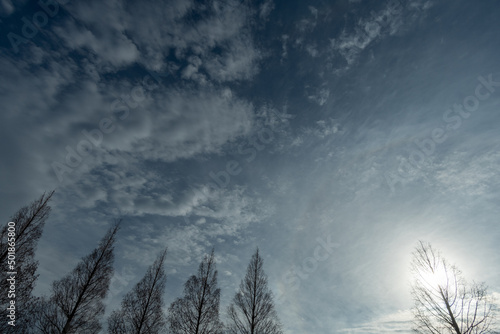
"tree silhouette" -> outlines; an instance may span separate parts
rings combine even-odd
[[[30,204],[20,209],[10,218],[9,222],[14,222],[16,226],[10,226],[7,224],[0,230],[0,262],[2,266],[0,273],[0,296],[1,318],[5,320],[0,322],[0,333],[16,333],[27,332],[30,325],[31,315],[34,306],[37,299],[31,294],[38,276],[36,272],[39,262],[34,260],[35,251],[38,241],[42,234],[44,226],[50,212],[50,207],[48,204],[55,191],[52,191],[47,194],[45,193]],[[15,301],[16,316],[15,327],[7,324],[7,307],[11,300]],[[9,283],[6,279],[12,276],[15,278],[15,299],[9,298]],[[9,248],[16,251],[9,255]],[[12,272],[16,274],[8,274]]]
[[[36,326],[41,333],[51,334],[58,333],[62,334],[79,333],[97,333],[101,330],[100,318],[104,313],[104,308],[103,300],[106,296],[113,270],[115,236],[119,228],[120,223],[118,220],[108,231],[97,248],[92,251],[89,255],[85,256],[72,272],[62,279],[53,283],[52,290],[52,295],[49,300],[42,299],[38,306],[36,317]]]
[[[164,314],[162,309],[164,302],[163,298],[166,282],[166,276],[164,266],[167,249],[165,249],[159,255],[155,261],[148,269],[144,277],[137,284],[131,292],[127,293],[123,299],[120,310],[114,311],[108,320],[108,333],[113,334],[159,334],[164,328],[166,323]]]
[[[492,321],[492,307],[485,285],[476,283],[468,284],[462,276],[461,271],[455,266],[450,264],[429,244],[421,241],[414,252],[411,267],[414,278],[412,286],[412,293],[415,304],[413,309],[415,326],[414,330],[418,333],[441,334],[441,333],[470,334],[490,333],[489,327]]]
[[[220,290],[217,286],[217,272],[213,249],[211,254],[205,256],[198,269],[198,275],[192,275],[184,285],[184,297],[179,298],[172,303],[169,309],[168,321],[171,334],[217,334],[222,333],[223,325],[219,318]]]
[[[228,329],[230,334],[282,334],[281,324],[278,319],[274,306],[273,297],[268,285],[267,277],[263,270],[263,260],[259,254],[259,250],[257,249],[249,264],[245,278],[241,282],[239,290],[235,295],[233,299],[233,303],[228,307],[228,312],[231,323]]]

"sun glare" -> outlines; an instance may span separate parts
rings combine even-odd
[[[448,275],[445,269],[443,264],[438,265],[440,266],[435,267],[433,273],[431,270],[427,270],[421,273],[420,278],[421,282],[425,285],[433,289],[446,288],[448,281]]]

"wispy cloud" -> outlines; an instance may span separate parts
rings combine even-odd
[[[368,323],[363,324],[359,326],[356,326],[339,330],[338,333],[354,334],[363,333],[369,333],[373,334],[378,333],[412,333],[412,313],[408,310],[404,310],[390,314],[384,315],[377,319]]]

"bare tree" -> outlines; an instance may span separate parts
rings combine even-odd
[[[274,306],[273,297],[268,285],[267,275],[263,272],[263,260],[259,254],[259,250],[257,249],[249,264],[245,278],[241,282],[239,290],[235,295],[233,299],[233,303],[228,307],[228,312],[231,323],[228,329],[230,334],[282,334],[281,324],[278,319]]]
[[[169,309],[168,320],[171,334],[218,334],[222,333],[223,325],[219,318],[220,290],[217,286],[217,272],[213,249],[211,254],[205,256],[199,267],[197,276],[194,275],[189,278],[184,287],[184,297],[179,298],[172,303]]]
[[[164,304],[163,296],[166,284],[166,276],[164,266],[167,248],[159,254],[155,261],[148,269],[144,277],[137,284],[132,291],[126,294],[122,302],[121,309],[113,312],[108,321],[108,333],[113,334],[156,334],[161,333],[164,328],[166,323],[164,314],[162,308]]]
[[[52,334],[56,333],[65,334],[75,333],[82,334],[98,333],[101,329],[100,318],[104,313],[103,299],[106,297],[113,271],[114,251],[115,237],[121,223],[117,221],[108,231],[97,248],[92,251],[89,255],[85,256],[72,272],[62,279],[53,283],[52,290],[52,295],[49,300],[43,299],[38,306],[36,320],[36,326],[41,333]]]
[[[30,324],[30,315],[37,299],[31,294],[39,274],[35,274],[39,263],[34,258],[37,243],[42,234],[44,226],[50,212],[49,202],[54,192],[52,191],[47,194],[45,193],[36,200],[16,212],[10,219],[9,223],[0,230],[0,261],[2,268],[0,272],[0,297],[1,319],[7,319],[7,308],[11,300],[13,300],[17,319],[13,319],[15,326],[9,325],[7,321],[0,321],[0,333],[7,333],[13,332],[17,333],[26,332]],[[8,296],[14,296],[9,292],[10,282],[15,282],[15,299]]]
[[[491,333],[489,328],[492,321],[492,305],[485,285],[476,283],[468,284],[463,277],[461,271],[455,266],[450,264],[429,244],[421,241],[414,252],[411,267],[414,278],[412,286],[412,295],[415,303],[413,311],[415,320],[415,332],[435,334],[447,333],[460,334],[472,334]]]

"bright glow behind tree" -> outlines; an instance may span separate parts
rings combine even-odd
[[[415,304],[413,309],[415,326],[414,330],[418,333],[440,334],[444,333],[467,334],[477,334],[490,333],[489,327],[492,321],[492,305],[485,285],[475,283],[469,284],[463,279],[461,271],[455,266],[450,264],[428,243],[420,242],[413,255],[411,266],[414,279],[412,286],[412,293]]]

